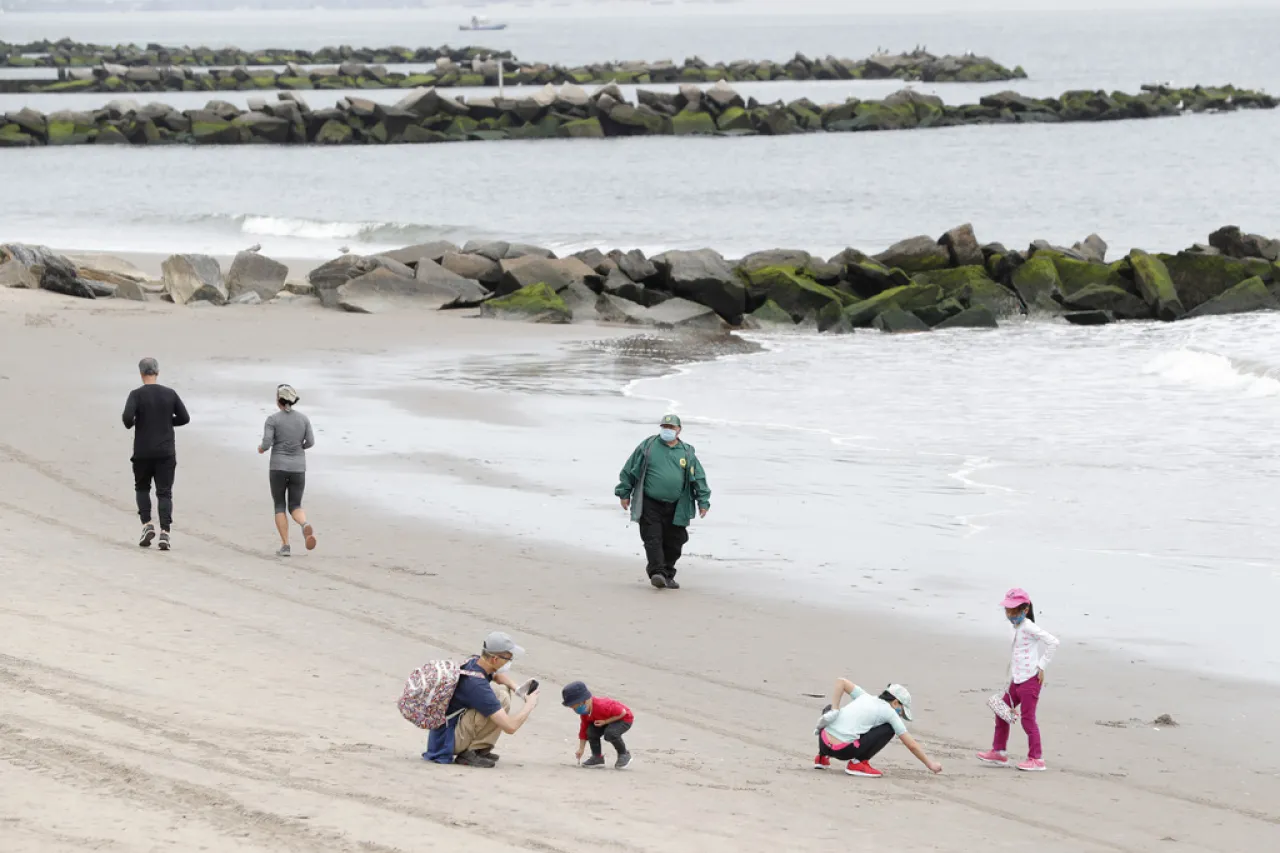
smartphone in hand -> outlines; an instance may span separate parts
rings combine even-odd
[[[535,679],[531,679],[519,687],[516,692],[519,697],[524,698],[532,694],[538,690],[539,686],[539,682]]]

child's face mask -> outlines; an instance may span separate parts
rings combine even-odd
[[[1026,613],[1022,613],[1012,616],[1008,617],[1010,623],[1016,627],[1020,625],[1024,621],[1026,617]]]
[[[589,704],[584,703],[573,708],[574,712],[579,715],[586,715],[589,711]]]

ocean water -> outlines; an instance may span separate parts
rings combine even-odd
[[[590,246],[660,249],[709,245],[732,255],[772,246],[795,246],[828,254],[852,245],[873,251],[901,238],[972,221],[982,238],[1017,245],[1039,237],[1069,243],[1096,231],[1118,248],[1177,249],[1230,221],[1264,233],[1280,233],[1272,141],[1280,136],[1280,111],[1086,126],[974,128],[770,139],[547,141],[350,149],[45,149],[0,151],[6,194],[22,203],[0,205],[0,238],[105,250],[233,252],[253,243],[284,257],[328,258],[344,246],[372,252],[416,239],[502,237],[572,249]],[[1015,84],[1028,94],[1049,95],[1076,88],[1136,90],[1144,82],[1225,83],[1280,90],[1280,69],[1259,33],[1280,26],[1280,9],[940,12],[941,3],[906,2],[895,16],[851,12],[828,0],[800,0],[780,12],[776,3],[609,3],[455,6],[414,10],[66,15],[8,15],[3,26],[8,40],[67,35],[99,41],[234,44],[241,47],[466,43],[475,40],[455,26],[477,12],[512,24],[506,31],[474,34],[523,58],[567,63],[626,58],[785,59],[796,53],[855,57],[924,45],[936,53],[975,51],[1027,69],[1032,78]],[[899,87],[893,82],[742,84],[743,93],[771,99],[879,97]],[[0,109],[91,109],[110,100],[107,95],[0,95]],[[1013,84],[919,86],[955,102],[970,101]],[[191,109],[214,97],[244,103],[242,93],[174,94],[155,97]],[[305,93],[315,107],[335,100],[341,93]],[[404,93],[363,94],[389,102]]]
[[[1054,323],[1016,323],[997,331],[891,337],[871,332],[836,338],[807,335],[749,336],[764,349],[680,364],[680,347],[508,344],[500,352],[411,350],[318,365],[228,366],[210,378],[209,389],[276,382],[283,372],[306,393],[320,440],[312,461],[316,488],[368,495],[374,505],[539,543],[556,542],[628,559],[640,584],[643,564],[638,534],[611,494],[619,468],[664,412],[677,411],[708,472],[713,511],[694,525],[682,568],[691,586],[889,611],[939,627],[995,635],[1000,629],[999,595],[1014,584],[1032,590],[1042,623],[1074,645],[1108,646],[1134,659],[1270,681],[1280,665],[1280,635],[1266,614],[1280,604],[1280,524],[1272,507],[1280,463],[1280,441],[1272,427],[1280,413],[1280,316],[1255,316],[1085,329]],[[216,407],[219,421],[199,428],[228,444],[240,443],[261,417],[261,405],[228,392]],[[479,395],[466,414],[432,399],[461,389]]]
[[[321,433],[315,488],[361,489],[395,509],[538,541],[556,541],[638,560],[638,537],[611,496],[618,467],[663,411],[678,410],[709,471],[715,507],[691,538],[687,573],[699,585],[882,609],[995,635],[1001,628],[993,602],[1011,584],[1031,588],[1045,625],[1071,643],[1107,643],[1132,657],[1257,678],[1275,678],[1280,639],[1267,616],[1280,601],[1274,504],[1280,395],[1280,317],[1254,316],[1083,329],[1050,323],[1014,323],[993,333],[759,337],[760,351],[686,362],[653,348],[511,343],[494,352],[411,350],[390,356],[288,366]],[[339,149],[205,148],[0,150],[0,238],[106,251],[231,252],[255,242],[280,257],[329,258],[344,244],[359,252],[434,238],[500,237],[555,247],[715,247],[730,256],[781,245],[830,255],[849,245],[874,251],[904,237],[972,222],[981,238],[1019,246],[1039,237],[1068,243],[1098,231],[1118,254],[1133,246],[1174,251],[1229,223],[1280,236],[1280,174],[1273,168],[1280,113],[1251,113],[1091,125],[998,127],[750,139],[560,141]],[[484,40],[528,58],[567,62],[623,58],[865,56],[878,48],[987,53],[1032,75],[1017,88],[1038,95],[1076,88],[1133,89],[1145,82],[1226,83],[1280,90],[1280,73],[1262,33],[1280,24],[1276,9],[863,15],[816,3],[768,13],[755,5],[613,3],[587,7],[514,6],[480,11],[513,24]],[[475,9],[306,14],[5,16],[8,39],[48,36],[260,46],[461,42],[455,23]],[[226,396],[210,435],[239,444],[260,425],[261,407],[236,396],[246,381],[280,379],[242,367],[211,377],[208,393]],[[778,84],[777,98],[883,94],[891,84]],[[6,95],[0,109],[92,107],[97,98]],[[422,401],[470,389],[487,403],[460,411]],[[955,102],[1008,86],[928,87]]]

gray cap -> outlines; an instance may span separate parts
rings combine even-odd
[[[904,685],[897,683],[893,683],[886,688],[886,692],[893,696],[900,704],[903,710],[903,717],[909,721],[913,720],[913,716],[911,707],[912,703],[912,698],[910,693]]]
[[[138,365],[140,375],[158,375],[159,371],[158,361],[154,358],[150,357],[146,357],[141,359]]]
[[[524,649],[516,644],[508,634],[496,631],[489,634],[485,639],[482,650],[487,653],[510,653],[516,656],[524,654]]]

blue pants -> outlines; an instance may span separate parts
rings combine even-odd
[[[431,762],[445,764],[452,764],[454,760],[455,732],[460,715],[456,715],[449,719],[444,727],[430,730],[427,751],[421,754],[423,759]]]

